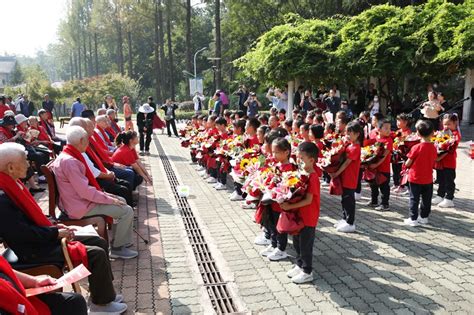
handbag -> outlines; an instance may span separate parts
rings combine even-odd
[[[340,177],[335,177],[337,178],[332,178],[330,182],[329,193],[331,195],[335,195],[339,196],[342,195],[343,191],[342,182]]]
[[[287,234],[294,235],[299,234],[299,233],[304,227],[304,223],[300,217],[299,216],[297,212],[285,212],[285,211],[281,213],[276,227],[278,232],[282,234]]]

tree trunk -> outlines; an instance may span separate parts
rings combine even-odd
[[[76,68],[78,71],[78,78],[81,79],[82,79],[81,61],[81,51],[80,44],[78,44],[77,47],[77,61]]]
[[[186,70],[190,73],[192,73],[192,53],[191,34],[191,12],[192,14],[191,0],[186,0],[186,53]],[[187,85],[189,91],[189,80]]]
[[[70,67],[70,80],[73,80],[74,78],[74,69],[73,58],[73,54],[71,51],[69,55]]]
[[[160,81],[162,85],[162,94],[163,96],[167,95],[170,92],[166,93],[165,84],[165,60],[164,39],[164,26],[163,19],[162,4],[162,0],[158,0],[158,7],[159,5],[158,12],[158,39],[160,62],[161,68],[160,77]],[[170,96],[165,96],[168,97]]]
[[[154,24],[154,49],[155,71],[155,85],[156,101],[157,103],[162,101],[162,92],[161,71],[162,71],[159,58],[159,31],[158,10],[159,12],[158,4],[158,0],[155,0]]]
[[[89,45],[88,68],[89,76],[93,76],[94,71],[93,68],[93,55],[92,40],[91,35],[92,34],[88,33],[88,47]]]
[[[216,89],[221,89],[222,82],[221,65],[222,65],[221,58],[221,43],[220,12],[220,0],[215,0],[215,48],[216,68],[217,66],[216,73]]]
[[[127,33],[128,49],[128,76],[131,77],[133,76],[133,67],[132,48],[132,36],[130,31],[128,29]]]
[[[117,65],[119,70],[122,75],[124,75],[124,65],[123,44],[123,32],[119,14],[119,9],[120,8],[116,7],[116,17],[115,15],[116,20],[117,42]]]
[[[171,29],[171,10],[172,2],[171,0],[167,0],[167,34],[168,56],[168,74],[169,86],[170,96],[173,100],[175,95],[174,80],[174,73],[173,52],[172,44]]]
[[[470,97],[471,99],[464,101],[464,103],[462,109],[462,122],[461,120],[462,125],[467,125],[470,123],[474,122],[474,116],[473,103],[472,96],[473,98],[474,80],[474,69],[467,68],[466,71],[464,91],[464,98]]]
[[[96,31],[94,34],[94,50],[95,68],[95,73],[97,77],[99,75],[99,71],[98,54],[98,36]]]
[[[86,38],[86,34],[84,30],[82,32],[82,43],[83,47],[84,63],[84,76],[87,77],[89,76],[88,69],[88,62],[87,49]]]

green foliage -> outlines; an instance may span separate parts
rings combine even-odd
[[[132,104],[144,102],[140,98],[141,85],[133,79],[114,73],[88,79],[68,81],[61,90],[63,101],[69,104],[77,97],[81,97],[82,102],[93,108],[99,107],[102,103],[105,95],[109,94],[114,96],[118,105],[120,105],[122,96],[130,96]]]

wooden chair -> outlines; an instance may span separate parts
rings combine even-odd
[[[108,237],[106,220],[106,216],[100,215],[90,216],[84,217],[81,219],[72,219],[68,218],[66,213],[62,212],[62,214],[58,218],[56,215],[56,211],[57,205],[59,198],[59,192],[57,188],[57,184],[55,178],[55,176],[51,168],[51,162],[46,165],[42,166],[42,171],[47,180],[48,187],[49,201],[49,215],[51,219],[59,223],[66,225],[73,225],[82,226],[93,225],[97,231],[98,234],[108,242]]]
[[[21,263],[16,255],[13,250],[9,248],[7,243],[3,242],[6,249],[2,254],[3,258],[5,258],[12,267],[14,269],[33,276],[48,275],[52,277],[57,279],[64,275],[65,270],[71,271],[74,267],[73,265],[67,249],[67,242],[66,238],[62,238],[61,241],[62,252],[64,256],[64,262],[38,263]],[[72,285],[74,292],[80,294],[81,290],[78,283],[73,283]]]

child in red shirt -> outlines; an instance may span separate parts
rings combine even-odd
[[[393,141],[390,136],[391,132],[391,122],[388,120],[380,120],[378,126],[378,131],[377,142],[381,142],[385,144],[385,150],[381,159],[377,162],[369,165],[369,168],[374,170],[386,179],[378,183],[377,178],[370,183],[371,193],[371,201],[366,205],[374,207],[377,210],[381,210],[385,211],[389,210],[390,186],[389,188],[390,176],[390,169],[391,153],[393,149]],[[378,206],[378,201],[379,189],[381,194],[381,204]]]
[[[315,143],[318,148],[318,158],[322,158],[323,156],[322,152],[324,148],[324,143],[320,140],[324,138],[324,127],[321,125],[311,125],[310,130],[310,140],[314,143]]]
[[[284,202],[280,206],[283,211],[297,210],[304,224],[304,228],[300,231],[298,235],[293,236],[293,245],[297,253],[296,264],[287,274],[293,282],[299,284],[313,281],[312,269],[313,247],[315,236],[315,229],[318,222],[320,211],[320,185],[318,175],[314,167],[318,157],[318,148],[314,143],[308,142],[302,142],[298,148],[298,157],[304,164],[304,170],[309,173],[308,186],[304,199],[295,203]]]
[[[309,133],[310,129],[310,125],[306,123],[305,123],[300,126],[300,127],[299,137],[304,140],[302,141],[309,142],[310,142],[310,138]]]
[[[436,166],[437,172],[437,179],[439,184],[438,188],[437,195],[433,200],[433,204],[437,204],[440,208],[451,208],[455,206],[453,202],[455,189],[456,165],[456,161],[457,155],[456,150],[461,139],[461,136],[458,130],[458,115],[450,113],[443,116],[443,122],[444,130],[450,130],[455,141],[455,143],[449,151],[440,155],[437,160]]]
[[[409,209],[410,207],[409,218],[405,219],[404,223],[411,226],[416,226],[420,224],[427,224],[429,215],[431,210],[431,200],[433,192],[433,179],[432,175],[435,162],[437,158],[437,152],[435,146],[430,140],[433,133],[433,127],[431,123],[424,120],[419,120],[416,125],[417,133],[421,138],[421,142],[412,147],[408,155],[404,166],[409,167],[408,179],[410,194]],[[420,214],[417,212],[420,205]],[[420,197],[421,199],[421,206],[420,203]]]
[[[227,177],[229,165],[228,161],[218,160],[216,159],[215,172],[217,176],[215,182],[212,178],[208,179],[208,183],[214,183],[213,187],[217,190],[226,190]],[[228,132],[228,122],[225,118],[221,117],[216,120],[216,126],[218,130],[219,140],[225,140],[231,137]],[[225,159],[227,158],[222,158]]]
[[[404,194],[407,190],[406,186],[400,185],[401,178],[400,174],[402,170],[403,161],[402,160],[398,161],[392,161],[393,180],[394,184],[393,188],[393,192],[397,194]],[[404,137],[408,136],[412,133],[411,128],[411,122],[410,118],[407,114],[403,113],[397,116],[397,126],[398,128],[397,133]]]
[[[340,232],[351,233],[355,231],[355,226],[354,222],[355,218],[355,191],[358,185],[358,181],[360,166],[361,145],[364,139],[364,131],[362,126],[356,121],[351,121],[346,128],[346,132],[350,140],[350,145],[345,148],[346,159],[335,173],[331,173],[330,176],[334,178],[341,176],[343,190],[341,202],[343,213],[343,219],[336,224],[336,230]]]

